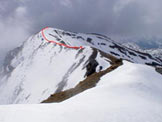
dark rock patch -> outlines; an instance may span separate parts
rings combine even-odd
[[[100,45],[107,45],[104,43],[100,43]]]
[[[53,37],[58,41],[62,40],[57,36],[50,34],[49,35]]]
[[[95,60],[97,56],[97,50],[93,49],[93,53],[92,54],[88,60],[89,61],[84,64],[86,64],[86,68],[87,72],[86,72],[85,76],[89,76],[96,72],[96,67],[98,66],[98,62]]]
[[[158,63],[154,62],[150,63],[144,63],[147,65],[157,67],[155,66],[160,66]]]
[[[139,57],[145,60],[148,59],[146,57],[139,55]]]
[[[110,51],[110,53],[116,56],[120,56],[120,55],[114,52]]]
[[[89,76],[96,72],[96,67],[98,66],[98,62],[95,60],[91,60],[86,67],[87,71],[85,75],[88,77]]]
[[[91,38],[87,38],[87,42],[92,43],[92,39]]]
[[[84,38],[80,36],[77,36],[77,39],[81,39],[84,40]]]
[[[161,74],[162,74],[162,67],[160,68],[156,68],[156,71]]]
[[[129,54],[133,56],[137,56],[134,52],[128,51]]]

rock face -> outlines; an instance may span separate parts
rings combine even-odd
[[[0,104],[26,103],[39,103],[45,100],[51,96],[51,94],[59,93],[66,90],[77,87],[80,82],[85,80],[93,75],[104,71],[113,66],[118,62],[122,62],[117,59],[123,59],[128,60],[132,62],[151,65],[152,66],[162,66],[162,61],[149,54],[140,52],[123,46],[113,41],[109,38],[101,35],[95,34],[88,34],[74,33],[56,29],[50,28],[44,32],[46,37],[50,40],[55,40],[56,42],[65,44],[71,46],[83,46],[83,49],[73,49],[47,42],[43,37],[41,32],[38,33],[32,36],[19,47],[9,52],[4,63],[3,67],[0,72]]]

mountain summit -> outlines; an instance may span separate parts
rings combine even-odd
[[[119,59],[123,59],[132,62],[136,63],[145,64],[156,67],[162,66],[162,61],[159,59],[149,54],[141,52],[137,50],[131,49],[127,47],[115,42],[109,38],[105,36],[98,34],[92,34],[74,33],[57,29],[51,28],[45,28],[42,35],[42,31],[32,36],[20,46],[9,52],[5,60],[0,76],[0,104],[26,103],[39,103],[45,100],[50,97],[50,95],[73,88],[82,81],[86,80],[90,76],[95,73],[107,70],[110,67],[117,63]],[[81,48],[68,48],[70,47],[83,47]],[[91,86],[95,85],[99,79]],[[47,39],[56,42],[47,41]],[[100,78],[102,75],[97,77]]]
[[[55,121],[60,122],[81,122],[85,121],[96,122],[103,122],[107,121],[116,122],[161,122],[162,118],[162,81],[161,83],[162,75],[162,60],[156,56],[140,50],[137,46],[120,44],[103,35],[97,34],[92,34],[74,33],[52,28],[46,28],[32,36],[20,46],[9,52],[6,58],[0,73],[0,122],[27,122],[31,121],[42,122],[46,121],[51,122]],[[5,104],[13,104],[11,105],[3,105]],[[15,104],[22,104],[20,105],[13,105]]]

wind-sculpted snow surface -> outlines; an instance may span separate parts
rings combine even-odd
[[[32,121],[37,122],[55,122],[53,121],[62,122],[122,122],[162,122],[162,83],[161,78],[162,80],[162,75],[155,72],[154,68],[144,65],[135,64],[124,61],[124,65],[123,65],[112,72],[102,77],[98,85],[94,88],[86,91],[68,100],[61,103],[50,104],[30,105],[14,105],[0,106],[0,122],[28,122]]]

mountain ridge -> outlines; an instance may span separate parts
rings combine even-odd
[[[38,33],[32,36],[19,47],[10,52],[6,58],[5,63],[1,71],[0,86],[0,104],[27,103],[39,103],[48,98],[52,94],[67,90],[71,88],[74,88],[77,84],[96,72],[100,72],[106,69],[111,66],[111,60],[104,55],[101,55],[101,52],[111,55],[117,59],[121,59],[136,63],[145,64],[155,67],[162,66],[162,61],[149,54],[141,52],[125,47],[118,43],[104,36],[100,35],[78,33],[74,33],[53,28],[49,28],[44,31],[46,37],[50,40],[54,40],[59,43],[65,44],[70,46],[85,47],[82,49],[73,49],[65,47],[45,41],[41,32]],[[95,53],[94,48],[96,51]]]

